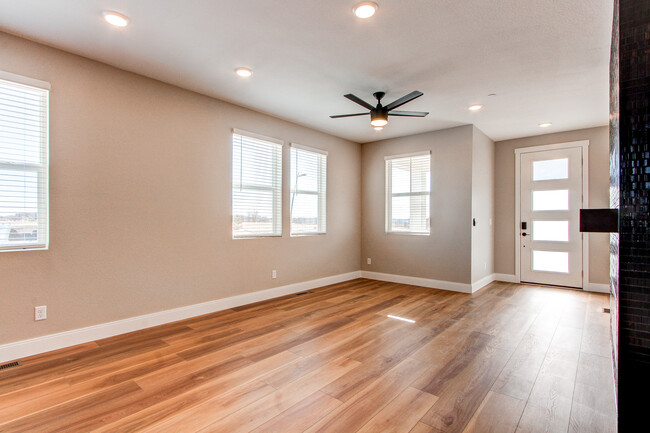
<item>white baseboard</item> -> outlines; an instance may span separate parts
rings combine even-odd
[[[472,292],[473,293],[474,293],[496,280],[495,275],[496,274],[490,274],[486,276],[475,282],[471,284]]]
[[[470,284],[446,281],[417,277],[406,276],[393,274],[382,273],[367,271],[361,271],[361,277],[371,279],[419,286],[439,289],[465,293],[472,293],[472,285]]]
[[[292,284],[187,306],[120,320],[21,341],[0,345],[0,363],[96,340],[172,322],[240,306],[282,296],[362,277],[360,271],[348,273]]]
[[[515,282],[515,275],[503,274],[491,274],[471,284],[462,283],[366,271],[356,271],[348,273],[292,284],[187,306],[101,324],[6,344],[0,346],[0,363],[113,336],[223,310],[341,282],[359,278],[365,278],[433,288],[464,293],[474,293],[493,281]],[[610,293],[609,284],[590,283],[585,290],[593,292]]]
[[[610,288],[608,284],[594,283],[589,282],[583,290],[591,292],[606,293],[610,293]],[[505,274],[495,273],[494,276],[494,281],[500,281],[514,283],[519,283],[515,275],[509,274]]]
[[[361,271],[361,277],[383,281],[414,285],[464,293],[474,293],[494,281],[495,281],[495,274],[490,274],[471,284],[454,282],[441,280],[437,280],[425,278],[382,273],[367,271]]]
[[[494,276],[494,280],[496,281],[500,281],[512,283],[519,283],[519,282],[514,274],[509,274],[495,273]]]
[[[610,293],[610,288],[609,284],[595,283],[593,283],[589,282],[586,288],[584,288],[585,291],[603,293]]]

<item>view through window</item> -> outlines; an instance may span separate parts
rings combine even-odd
[[[6,73],[0,73],[0,250],[48,248],[48,108],[49,84],[35,80]]]
[[[386,157],[386,232],[393,233],[422,234],[426,235],[430,233],[430,193],[431,189],[430,152],[426,152],[406,155]]]
[[[326,188],[327,152],[298,145],[292,143],[291,152],[291,171],[290,175],[291,193],[290,197],[291,235],[321,234],[326,232]]]
[[[253,134],[233,132],[232,207],[233,238],[272,236],[279,236],[283,233],[281,219],[282,213],[282,142],[274,139],[260,137]]]

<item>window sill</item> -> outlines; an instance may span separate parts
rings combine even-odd
[[[391,231],[387,231],[386,234],[391,235],[396,235],[415,236],[430,236],[430,232],[409,232]]]
[[[259,235],[253,236],[255,235],[245,236],[233,236],[232,238],[233,240],[252,239],[257,239],[276,238],[280,238],[282,237],[281,233],[276,235]]]
[[[8,252],[29,251],[39,251],[48,250],[49,248],[47,245],[43,244],[40,244],[36,245],[10,246],[0,247],[0,252]]]

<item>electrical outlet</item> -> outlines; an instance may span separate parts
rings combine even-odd
[[[47,306],[38,306],[34,308],[34,319],[35,321],[44,320],[47,318]]]
[[[367,264],[370,265],[371,263],[371,258],[367,258]]]
[[[277,272],[276,270],[272,270],[272,279],[276,279],[277,277]]]

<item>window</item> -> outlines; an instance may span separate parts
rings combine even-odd
[[[0,72],[0,250],[35,249],[46,249],[48,245],[48,111],[49,83],[44,82],[8,73]]]
[[[233,238],[239,238],[273,236],[282,236],[282,225],[281,221],[282,211],[281,207],[282,201],[282,142],[277,140],[241,131],[233,130],[232,208]]]
[[[390,233],[423,234],[428,235],[430,231],[430,188],[431,184],[430,169],[430,151],[422,153],[386,157],[386,231]]]
[[[291,187],[290,206],[290,235],[322,234],[326,232],[326,186],[327,152],[298,145],[291,144],[291,166],[290,183]]]

